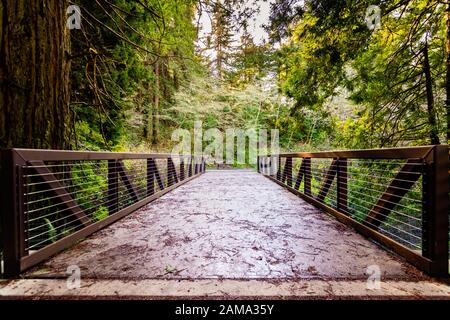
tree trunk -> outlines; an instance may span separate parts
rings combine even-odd
[[[430,66],[429,62],[428,45],[426,42],[423,52],[424,58],[423,70],[425,75],[426,81],[427,108],[428,114],[428,119],[430,127],[430,136],[431,144],[435,145],[440,144],[436,119],[434,103],[433,89],[433,85]]]
[[[152,86],[151,88],[151,83],[150,81],[147,85],[147,92],[144,96],[143,103],[143,135],[146,141],[146,142],[150,141],[150,135],[152,131],[151,128],[151,123],[150,119],[152,114],[152,99],[151,92]]]
[[[450,4],[447,4],[446,9],[446,65],[446,99],[447,131],[447,144],[449,144],[450,142]]]
[[[153,145],[157,145],[159,140],[159,118],[160,96],[160,61],[157,61],[155,65],[155,88],[154,101],[152,119],[152,143]]]
[[[69,81],[70,62],[68,58],[70,47],[69,30],[66,26],[67,17],[66,12],[68,4],[68,0],[1,0],[0,5],[1,22],[0,29],[0,147],[19,147],[60,149],[69,147],[69,135],[70,121],[69,102],[70,98]]]

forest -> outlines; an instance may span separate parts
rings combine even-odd
[[[37,150],[6,150],[2,153],[0,179],[4,181],[1,236],[6,239],[0,246],[0,260],[20,249],[21,258],[64,240],[103,221],[114,222],[118,214],[154,199],[205,172],[203,159],[195,159],[190,153],[173,157],[167,154],[179,143],[172,138],[177,129],[194,132],[199,123],[205,133],[209,128],[225,133],[229,129],[266,131],[278,130],[280,150],[286,152],[374,149],[401,147],[433,146],[405,151],[379,150],[359,158],[343,151],[321,156],[282,155],[264,158],[282,169],[267,176],[297,194],[302,189],[307,197],[343,215],[364,228],[380,233],[410,250],[412,254],[432,259],[433,226],[440,225],[440,252],[448,253],[448,180],[447,145],[450,138],[450,3],[442,0],[71,0],[1,0],[0,8],[0,148],[122,152],[124,158],[108,153],[84,153],[84,158],[33,159],[16,155]],[[234,153],[229,166],[256,168],[255,163],[233,162]],[[16,246],[18,236],[26,239]],[[440,217],[427,218],[439,211]]]
[[[204,128],[279,128],[281,150],[357,149],[447,143],[449,136],[448,126],[450,98],[450,4],[432,0],[344,0],[270,0],[80,0],[75,2],[64,0],[4,0],[0,5],[2,21],[0,32],[0,148],[16,147],[84,150],[137,151],[168,151],[172,148],[171,133],[178,128],[192,130],[195,121],[202,121]],[[70,24],[80,13],[80,28],[70,28]],[[254,32],[257,23],[265,33],[261,40]],[[264,12],[268,15],[263,22],[260,18]],[[368,18],[368,12],[380,15]]]

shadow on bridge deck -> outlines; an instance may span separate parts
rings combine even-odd
[[[90,291],[92,295],[108,292],[112,295],[133,283],[135,290],[131,295],[168,296],[234,296],[261,295],[265,297],[284,296],[298,297],[317,296],[349,295],[410,295],[415,297],[422,295],[449,296],[449,288],[429,279],[415,268],[304,201],[261,175],[250,171],[222,171],[211,171],[166,195],[127,217],[90,237],[25,274],[28,279],[65,279],[67,267],[73,265],[80,266],[82,281],[94,285],[103,281],[104,285]],[[366,290],[367,267],[377,265],[381,272],[383,291],[368,294]],[[50,283],[40,283],[41,291],[49,290]],[[333,287],[333,283],[348,283],[338,290]],[[39,285],[30,291],[39,294]],[[218,293],[217,285],[224,289]],[[264,288],[255,284],[264,283]]]

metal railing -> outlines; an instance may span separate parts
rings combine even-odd
[[[131,213],[137,209],[206,171],[204,158],[187,155],[173,156],[169,154],[143,154],[65,151],[12,149],[1,152],[3,177],[2,184],[1,212],[3,225],[4,263],[4,272],[6,276],[14,276],[75,243],[81,239]]]
[[[449,153],[448,146],[429,146],[425,147],[308,153],[304,152],[262,156],[258,157],[258,171],[307,201],[332,214],[339,220],[353,227],[358,231],[401,255],[414,265],[428,273],[435,275],[448,275],[449,241],[449,177],[448,173]]]

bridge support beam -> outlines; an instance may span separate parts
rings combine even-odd
[[[22,158],[13,150],[6,150],[1,152],[1,164],[2,168],[1,183],[1,204],[0,208],[1,212],[1,216],[4,250],[3,248],[4,264],[4,273],[6,277],[11,277],[20,273],[21,269],[21,258],[25,250],[24,227],[24,217],[21,206],[22,201],[21,196],[24,192],[23,187],[23,183],[18,183],[20,177],[22,177],[22,166],[26,165],[26,161]]]
[[[119,185],[118,187],[119,182],[117,166],[117,160],[108,160],[108,195],[107,204],[109,215],[111,215],[117,212],[119,207]]]
[[[345,214],[348,214],[348,187],[347,183],[348,179],[347,168],[348,161],[344,158],[339,158],[337,161],[337,210]]]
[[[311,168],[311,158],[304,158],[303,162],[304,166],[304,192],[305,194],[310,196],[312,195],[311,178],[312,173]]]

